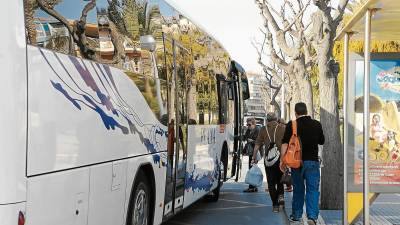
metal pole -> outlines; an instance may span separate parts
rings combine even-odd
[[[281,89],[281,118],[286,119],[285,116],[285,87],[284,82],[285,76],[284,78],[284,73],[282,70],[281,75],[282,81],[283,81]]]
[[[343,95],[343,123],[344,127],[343,136],[343,178],[343,215],[342,214],[343,220],[342,219],[343,225],[348,225],[348,204],[347,200],[348,178],[347,162],[348,146],[348,107],[347,109],[348,103],[348,86],[349,64],[349,44],[350,34],[346,33],[344,37],[344,66]]]
[[[369,159],[368,155],[369,143],[369,134],[370,112],[369,108],[370,86],[370,52],[371,30],[371,20],[372,10],[367,10],[365,18],[365,38],[364,43],[365,41],[364,52],[364,106],[363,137],[363,209],[364,225],[370,225],[369,216]]]

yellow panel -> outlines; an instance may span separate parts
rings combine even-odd
[[[348,207],[348,222],[349,224],[353,223],[356,218],[362,213],[363,207],[363,193],[347,193]],[[370,193],[369,196],[369,200],[370,204],[375,200],[378,195],[379,194],[374,193]]]
[[[351,38],[353,40],[364,40],[364,33],[365,25],[364,16],[367,10],[372,8],[379,9],[372,18],[371,31],[371,36],[372,40],[393,41],[400,41],[400,30],[398,26],[398,23],[400,19],[400,0],[368,0],[359,10],[354,13],[352,17],[338,33],[336,40],[341,40],[346,32],[356,32]]]

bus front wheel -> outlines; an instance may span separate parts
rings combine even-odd
[[[132,191],[132,197],[131,197],[128,217],[128,221],[127,225],[149,225],[150,217],[151,194],[150,187],[148,180],[147,180],[143,171],[139,171]]]

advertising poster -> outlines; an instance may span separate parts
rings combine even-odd
[[[400,185],[400,83],[400,60],[391,60],[373,60],[371,63],[370,86],[370,123],[369,156],[369,165],[370,183],[372,187],[382,187],[386,189]],[[356,84],[355,115],[355,143],[354,166],[354,184],[358,185],[362,184],[363,137],[363,90],[364,62],[360,60],[356,60]]]

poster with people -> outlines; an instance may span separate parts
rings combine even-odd
[[[370,85],[370,125],[369,129],[370,134],[368,151],[369,155],[369,163],[370,185],[373,187],[385,187],[390,188],[400,185],[400,87],[400,60],[386,60],[374,60],[371,62]],[[362,184],[363,158],[363,113],[364,62],[360,60],[356,60],[355,119],[355,141],[354,164],[354,184],[358,185]]]

